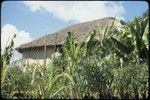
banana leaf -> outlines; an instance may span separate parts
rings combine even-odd
[[[119,51],[121,52],[119,53],[126,54],[130,54],[132,51],[132,49],[126,46],[122,43],[116,39],[112,37],[111,38],[111,39],[114,44],[115,48]]]
[[[149,42],[148,44],[149,32],[149,24],[148,22],[144,31],[144,33],[142,38],[145,45],[147,49],[149,49],[148,46]]]

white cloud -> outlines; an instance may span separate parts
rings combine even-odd
[[[67,21],[70,20],[76,20],[80,22],[83,22],[92,20],[101,18],[110,16],[115,17],[119,19],[123,19],[123,15],[125,12],[124,7],[123,7],[121,2],[103,1],[24,1],[24,4],[31,9],[31,11],[35,12],[40,10],[42,11],[46,11],[52,14],[60,19]]]
[[[11,40],[14,35],[15,34],[16,34],[16,38],[14,40],[14,46],[15,48],[21,45],[22,44],[23,44],[32,40],[32,38],[31,38],[29,33],[27,32],[18,30],[14,25],[8,24],[6,24],[2,27],[1,32],[1,53],[2,55],[5,47],[5,46],[9,44]],[[12,59],[17,59],[19,57],[20,59],[20,55],[18,54],[21,54],[16,51],[13,51],[13,54],[14,58]]]

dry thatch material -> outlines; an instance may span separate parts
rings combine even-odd
[[[70,26],[60,30],[52,34],[46,35],[45,39],[44,40],[44,36],[38,39],[32,41],[28,43],[22,45],[16,48],[16,50],[20,51],[18,50],[20,50],[32,48],[40,47],[45,45],[45,41],[46,41],[46,45],[49,46],[54,46],[56,42],[57,45],[59,45],[63,44],[68,31],[73,33],[74,39],[74,41],[79,42],[85,40],[82,38],[86,38],[88,36],[89,32],[92,28],[102,28],[100,29],[104,28],[104,26],[111,21],[111,23],[114,19],[115,21],[115,22],[114,26],[118,28],[118,25],[120,25],[119,21],[115,19],[112,17],[108,17],[106,18],[100,19],[92,21],[81,23],[73,25]],[[57,33],[57,37],[56,39],[56,35]]]

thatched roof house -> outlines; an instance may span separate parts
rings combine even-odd
[[[22,45],[16,48],[16,50],[17,50],[23,54],[23,58],[39,59],[43,59],[44,57],[44,45],[46,45],[46,58],[50,57],[52,53],[56,52],[55,51],[54,49],[58,48],[63,44],[68,31],[72,32],[74,36],[74,40],[77,42],[80,42],[84,38],[88,36],[89,32],[90,29],[99,27],[99,28],[103,29],[102,28],[107,25],[105,24],[112,22],[114,19],[115,21],[114,27],[115,26],[117,28],[121,25],[120,22],[112,17],[109,17],[105,18],[92,21],[81,23],[73,25],[70,26],[60,30],[52,34],[47,35],[40,38],[32,41],[28,43]],[[56,45],[58,46],[55,46]]]

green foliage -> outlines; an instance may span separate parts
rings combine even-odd
[[[149,87],[148,78],[148,63],[147,65],[148,58],[147,54],[148,50],[148,38],[149,32],[148,30],[149,26],[148,17],[142,18],[135,18],[132,22],[128,24],[124,23],[120,31],[117,31],[114,27],[114,21],[110,25],[108,25],[102,30],[94,29],[89,32],[89,35],[84,43],[75,43],[73,39],[73,33],[69,32],[67,37],[66,37],[63,49],[64,56],[57,58],[51,59],[45,69],[44,65],[36,64],[31,64],[28,66],[21,66],[16,64],[12,65],[8,65],[6,59],[3,59],[3,65],[1,81],[1,93],[3,98],[38,99],[47,99],[51,98],[58,99],[71,99],[75,98],[80,99],[85,98],[110,99],[143,99],[148,97],[148,85]]]
[[[16,37],[15,33],[11,40],[9,44],[7,43],[5,49],[4,47],[4,51],[1,56],[1,71],[2,69],[1,78],[1,83],[3,83],[5,79],[7,72],[7,68],[9,63],[12,56],[12,54],[14,43],[13,39]],[[10,40],[6,41],[8,42]]]
[[[15,33],[10,42],[11,43],[8,43],[9,39],[7,41],[6,48],[5,46],[4,51],[2,55],[2,59],[5,59],[6,60],[6,64],[9,64],[10,60],[11,56],[12,58],[12,53],[14,45],[14,41],[13,41],[16,36],[16,35]],[[3,66],[3,63],[2,64]]]

